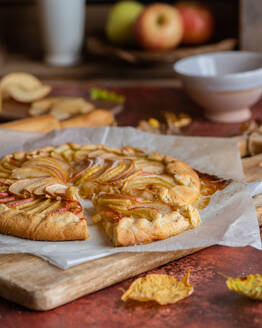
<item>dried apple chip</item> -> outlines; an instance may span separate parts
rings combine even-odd
[[[244,295],[252,299],[258,300],[262,300],[262,275],[260,274],[256,274],[254,275],[247,275],[249,276],[235,278],[229,277],[228,278],[226,282],[228,288],[236,292]]]
[[[171,304],[183,299],[187,297],[193,293],[194,288],[189,282],[189,277],[190,271],[189,269],[185,276],[179,282],[175,277],[163,274],[149,274],[144,277],[136,279],[131,285],[127,291],[122,295],[121,300],[126,301],[130,299],[142,302],[151,301],[155,301],[162,305]]]

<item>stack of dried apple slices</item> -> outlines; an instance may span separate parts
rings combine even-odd
[[[100,222],[115,246],[125,246],[148,242],[169,237],[195,227],[200,223],[200,217],[196,208],[190,205],[200,197],[200,180],[198,175],[190,166],[173,158],[157,153],[148,154],[139,149],[129,147],[115,148],[102,145],[80,145],[72,143],[68,143],[54,147],[50,146],[28,152],[20,152],[4,156],[0,163],[0,232],[26,238],[40,240],[71,240],[87,238],[87,225],[80,201],[84,199],[92,199],[97,214],[93,217],[94,222]]]

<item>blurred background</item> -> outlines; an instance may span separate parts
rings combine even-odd
[[[260,18],[262,14],[261,0],[201,0],[197,2],[209,9],[213,15],[214,25],[212,34],[208,40],[200,44],[186,45],[181,44],[166,52],[161,52],[146,50],[136,43],[132,45],[115,44],[107,38],[105,31],[111,8],[118,1],[84,1],[79,0],[71,1],[71,16],[75,16],[75,22],[71,22],[75,27],[79,22],[78,13],[74,12],[73,5],[80,1],[84,12],[84,35],[81,41],[82,57],[80,63],[63,66],[46,64],[45,56],[46,50],[43,41],[43,33],[47,33],[43,27],[44,15],[44,10],[38,3],[42,1],[42,6],[45,1],[50,8],[50,1],[46,0],[0,0],[1,76],[13,71],[25,71],[36,75],[41,78],[78,79],[139,79],[143,80],[174,79],[174,73],[171,64],[176,60],[192,54],[214,51],[236,49],[258,51],[262,50],[262,38],[261,34],[262,22]],[[58,17],[67,5],[65,0],[63,5],[52,10]],[[156,1],[139,1],[143,6],[147,6]],[[81,25],[77,31],[72,29],[75,39],[80,32]],[[176,4],[176,1],[157,1],[160,3]],[[70,29],[63,34],[66,39],[70,34]],[[48,30],[49,38],[53,31]],[[50,29],[51,23],[47,22]]]

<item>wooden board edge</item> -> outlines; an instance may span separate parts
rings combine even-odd
[[[50,310],[70,302],[85,295],[87,295],[147,271],[201,250],[206,247],[184,250],[174,252],[142,253],[121,253],[122,258],[119,262],[119,253],[107,257],[110,258],[107,265],[97,269],[93,276],[87,275],[85,269],[85,263],[80,265],[81,271],[56,284],[52,288],[48,287],[39,288],[35,290],[26,290],[20,286],[14,284],[0,278],[0,296],[14,302],[33,310],[42,311]],[[81,288],[71,288],[75,283],[79,284],[81,280]],[[138,262],[142,264],[138,268],[136,265]],[[114,270],[113,280],[112,278],[112,270]],[[45,265],[50,265],[47,261]],[[63,297],[66,293],[67,297]]]

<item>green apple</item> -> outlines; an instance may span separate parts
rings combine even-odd
[[[135,21],[144,8],[144,6],[138,2],[134,1],[121,1],[114,5],[108,17],[105,29],[106,34],[109,41],[122,45],[130,45],[134,43],[133,26]]]

